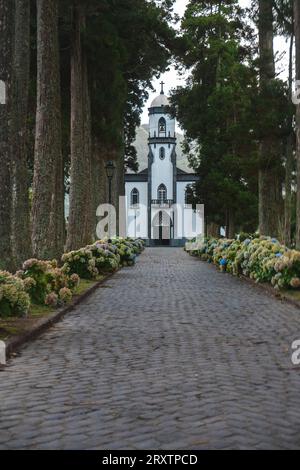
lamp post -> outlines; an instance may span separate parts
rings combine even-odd
[[[116,168],[114,162],[112,161],[108,161],[105,166],[106,174],[108,179],[109,189],[109,205],[113,204],[112,203],[112,180],[114,175],[115,169]],[[108,225],[108,232],[109,240],[111,237],[111,210],[109,210],[109,213],[108,218],[109,216]]]
[[[108,178],[109,188],[109,204],[112,204],[112,180],[114,175],[115,169],[116,168],[114,162],[112,161],[108,161],[105,166],[107,178]]]

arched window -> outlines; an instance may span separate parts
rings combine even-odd
[[[135,188],[133,188],[131,192],[131,206],[135,206],[139,204],[139,191]]]
[[[162,116],[159,120],[158,125],[158,131],[159,135],[163,134],[166,135],[166,121]]]
[[[158,188],[158,199],[160,204],[162,204],[166,202],[167,200],[167,190],[164,184],[161,184]]]
[[[188,205],[192,205],[193,203],[193,190],[191,186],[187,186],[185,192],[185,204]]]
[[[164,147],[161,147],[159,150],[159,157],[162,161],[165,157],[165,151]]]

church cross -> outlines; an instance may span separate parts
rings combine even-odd
[[[162,81],[161,83],[160,81],[161,89],[161,94],[165,94],[164,93],[163,85],[166,84]]]

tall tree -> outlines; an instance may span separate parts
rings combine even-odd
[[[271,126],[265,126],[265,133],[261,135],[259,155],[259,228],[261,235],[278,236],[279,228],[279,216],[282,203],[281,185],[279,173],[280,173],[280,158],[278,154],[278,142]],[[274,92],[275,71],[274,48],[273,44],[274,38],[274,32],[273,1],[267,0],[259,0],[259,46],[260,88],[261,104],[262,102],[261,112],[265,113],[266,121],[269,122],[268,114],[271,112],[270,105]]]
[[[0,269],[9,269],[12,264],[11,231],[11,200],[12,196],[11,175],[11,158],[10,143],[12,99],[12,71],[13,31],[14,3],[10,0],[0,0]]]
[[[190,157],[190,162],[200,176],[200,182],[195,189],[196,197],[199,202],[204,203],[209,225],[226,226],[227,236],[232,237],[238,229],[253,230],[257,228],[257,206],[256,146],[253,136],[252,95],[257,86],[256,73],[250,65],[252,55],[244,43],[241,47],[241,40],[251,33],[243,22],[244,11],[240,9],[237,1],[233,0],[222,2],[211,0],[189,2],[183,21],[182,27],[186,41],[186,47],[182,55],[184,64],[190,71],[186,86],[177,89],[173,94],[173,101],[176,106],[178,119],[186,131],[186,151]]]
[[[296,219],[296,245],[297,249],[300,249],[300,102],[296,106],[296,153],[297,175],[297,196]],[[294,21],[295,35],[296,57],[296,79],[300,84],[300,19],[300,5],[298,0],[294,0]]]
[[[57,233],[57,216],[61,221],[64,215],[58,212],[55,195],[56,191],[62,191],[58,185],[63,184],[56,177],[62,156],[61,145],[61,125],[60,92],[59,56],[58,37],[58,0],[37,0],[37,98],[34,169],[32,213],[32,243],[35,256],[42,258],[49,258],[57,256],[62,253],[61,239]]]
[[[31,247],[29,207],[29,177],[27,165],[28,117],[29,70],[30,66],[30,0],[15,0],[15,24],[14,47],[13,74],[13,110],[11,118],[12,120],[12,152],[13,174],[13,196],[12,217],[13,249],[14,259],[18,267],[31,253]]]
[[[284,242],[287,247],[291,246],[292,228],[291,229],[292,221],[292,188],[294,164],[294,143],[293,120],[293,112],[291,109],[287,116],[287,121],[288,133],[286,145],[286,153],[285,176],[285,194],[284,217]],[[289,67],[288,90],[288,94],[290,106],[292,102],[293,72],[293,61],[294,39],[294,35],[292,32],[290,36],[289,59]]]
[[[92,234],[91,225],[92,196],[91,191],[91,125],[89,84],[86,51],[83,42],[82,33],[86,26],[85,5],[75,0],[73,7],[72,35],[71,44],[71,145],[70,195],[70,208],[68,224],[67,250],[73,250],[90,243]]]
[[[129,165],[133,170],[137,169],[135,152],[132,146],[142,107],[148,95],[146,90],[151,88],[151,79],[165,70],[169,62],[172,52],[176,47],[175,32],[171,25],[171,12],[173,1],[160,2],[141,0],[129,0],[125,2],[116,2],[112,0],[107,0],[101,14],[90,17],[87,23],[87,42],[91,89],[93,154],[92,162],[93,168],[92,176],[95,189],[94,208],[101,203],[108,202],[108,184],[105,172],[105,163],[109,160],[115,160],[116,169],[113,181],[113,203],[118,209],[118,198],[125,193],[124,182],[124,168]],[[105,73],[103,73],[103,64],[105,64]]]

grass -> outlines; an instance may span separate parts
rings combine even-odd
[[[52,307],[44,305],[38,305],[32,304],[29,311],[28,316],[23,318],[17,317],[0,318],[0,340],[4,340],[7,341],[10,337],[19,335],[33,328],[37,321],[42,318],[54,313],[56,309]],[[95,285],[95,284],[106,277],[103,275],[99,275],[96,280],[88,280],[82,279],[79,285],[74,293],[74,297],[78,297]]]
[[[285,297],[293,300],[300,301],[300,291],[298,290],[283,290],[281,291],[280,291]]]

